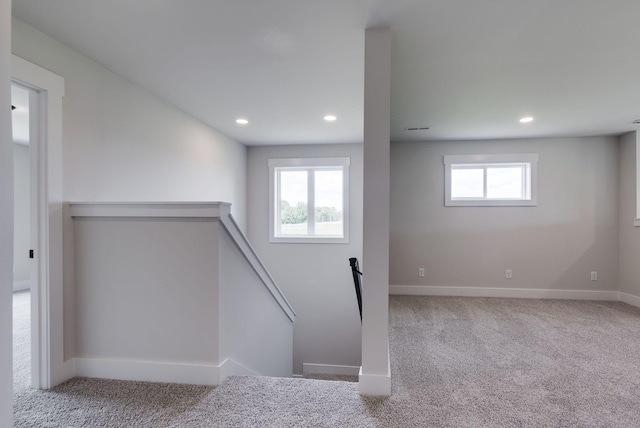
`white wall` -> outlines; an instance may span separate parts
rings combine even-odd
[[[582,138],[560,139],[392,143],[390,276],[392,285],[408,285],[476,287],[498,287],[522,289],[616,291],[618,282],[617,243],[618,211],[618,138]],[[444,207],[444,155],[478,153],[538,153],[538,205],[534,207]],[[513,269],[513,279],[505,280],[505,269]],[[598,281],[590,281],[590,271],[598,271]],[[418,267],[426,268],[425,278],[418,278]]]
[[[77,204],[70,207],[69,212],[73,219],[76,260],[75,270],[76,282],[76,352],[72,356],[77,376],[133,380],[217,385],[230,375],[251,374],[291,377],[293,328],[288,306],[283,309],[272,293],[278,293],[261,282],[261,266],[251,264],[253,252],[241,250],[247,243],[236,224],[229,219],[229,205],[183,204],[115,204],[88,205]]]
[[[246,228],[246,147],[238,143],[118,76],[97,63],[47,36],[20,20],[14,19],[12,49],[15,54],[56,73],[65,79],[65,96],[63,103],[62,155],[63,159],[63,199],[70,201],[224,201],[233,203],[232,210],[241,228]],[[64,336],[64,354],[66,359],[74,355],[75,316],[74,312],[73,267],[70,263],[68,238],[65,243]],[[71,233],[70,224],[65,224],[65,238]]]
[[[636,161],[637,139],[637,132],[631,132],[620,137],[619,168],[619,178],[620,182],[619,197],[619,288],[621,292],[640,298],[640,263],[638,263],[638,254],[640,254],[640,227],[634,227],[633,224],[636,217],[636,178],[637,168]]]
[[[13,144],[14,168],[14,275],[14,290],[23,289],[30,277],[30,260],[28,256],[28,252],[31,247],[31,204],[30,155],[29,146],[18,144]]]
[[[233,215],[243,229],[246,224],[246,148],[238,143],[127,81],[86,57],[54,40],[19,20],[13,19],[13,53],[64,77],[66,92],[63,107],[63,136],[64,196],[66,200],[81,201],[223,201],[232,203]]]
[[[76,265],[76,358],[214,365],[218,363],[217,267],[218,223],[212,220],[103,218],[76,218],[74,222]]]
[[[293,339],[294,352],[293,357],[294,373],[302,374],[302,363],[355,366],[360,366],[361,327],[356,298],[348,259],[352,256],[362,260],[362,145],[302,145],[291,146],[250,147],[248,153],[249,212],[248,221],[249,239],[254,248],[297,313]],[[268,230],[268,158],[336,157],[351,156],[350,177],[350,244],[307,244],[269,243]]]
[[[292,373],[293,324],[262,282],[227,231],[221,226],[219,234],[219,263],[220,275],[219,280],[220,364],[229,359],[261,375],[284,377],[290,377]]]
[[[12,300],[13,282],[12,278],[13,252],[13,142],[12,143],[10,108],[0,109],[0,426],[9,427],[13,426],[13,409],[12,350]],[[11,37],[11,0],[0,0],[0,105],[9,106],[11,98],[10,89],[11,65],[10,55]]]

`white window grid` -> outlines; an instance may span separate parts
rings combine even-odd
[[[451,170],[474,169],[481,169],[483,172],[483,195],[480,197],[469,197],[451,196],[451,200],[529,200],[531,196],[530,186],[531,182],[531,163],[494,163],[490,164],[451,164]],[[521,181],[520,198],[510,197],[500,198],[488,196],[488,170],[493,169],[499,169],[501,168],[516,168],[520,169],[521,177]]]
[[[518,154],[485,154],[463,155],[445,155],[443,159],[445,167],[445,206],[537,206],[537,176],[538,154],[534,153],[520,153]],[[523,189],[522,198],[487,198],[487,169],[502,167],[508,168],[515,165],[525,165],[522,169],[524,176],[522,181]],[[483,168],[483,197],[464,197],[452,198],[452,170],[461,168]]]
[[[339,157],[337,158],[296,158],[268,159],[270,200],[269,215],[269,240],[273,243],[349,243],[349,175],[350,157]],[[323,235],[314,234],[315,226],[315,176],[314,171],[339,171],[343,172],[342,177],[343,185],[342,189],[343,207],[343,232],[341,236]],[[308,200],[307,235],[282,235],[280,222],[281,208],[281,176],[282,171],[307,171],[307,194]]]
[[[298,236],[307,237],[311,237],[316,236],[315,217],[315,190],[316,188],[315,183],[316,171],[342,171],[344,181],[344,167],[338,167],[275,167],[276,181],[275,214],[276,237],[283,237],[281,229],[282,224],[281,219],[282,208],[281,204],[282,200],[281,195],[281,185],[282,181],[281,176],[282,172],[295,171],[302,171],[307,173],[307,233],[299,235],[285,235],[288,237],[294,237]],[[324,238],[343,238],[344,232],[339,235],[320,235]],[[345,204],[343,196],[343,210]]]

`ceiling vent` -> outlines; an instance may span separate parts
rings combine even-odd
[[[405,127],[404,130],[406,132],[426,131],[430,129],[431,128],[427,126],[425,127]]]

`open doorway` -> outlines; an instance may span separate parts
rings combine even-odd
[[[63,278],[63,230],[62,159],[62,100],[64,96],[64,78],[12,54],[12,84],[27,91],[29,95],[29,145],[31,189],[31,245],[26,254],[29,259],[31,250],[34,258],[28,260],[30,267],[30,317],[30,334],[26,335],[31,340],[30,352],[30,384],[33,388],[48,389],[74,376],[74,360],[66,356],[64,328],[66,315],[63,310],[64,295]],[[15,259],[25,257],[17,253]]]
[[[14,253],[13,276],[13,309],[14,391],[24,390],[32,385],[31,372],[31,323],[31,292],[33,288],[34,266],[30,257],[33,246],[33,233],[32,228],[34,223],[32,179],[32,171],[30,135],[30,102],[33,98],[29,89],[14,83],[11,88],[13,143],[14,179]]]

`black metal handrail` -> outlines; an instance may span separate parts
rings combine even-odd
[[[349,258],[349,262],[351,267],[357,299],[361,321],[362,323],[362,287],[361,280],[362,272],[360,272],[357,258]]]

